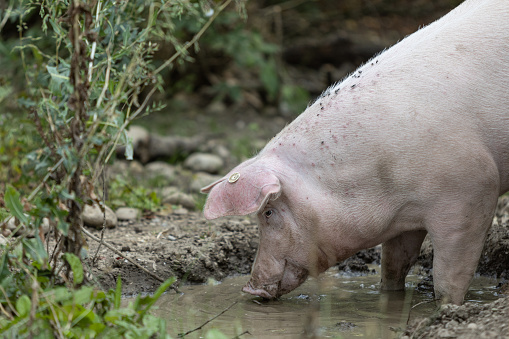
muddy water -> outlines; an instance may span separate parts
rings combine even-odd
[[[172,337],[198,327],[231,306],[226,312],[186,338],[204,338],[209,330],[216,328],[225,334],[228,339],[247,331],[252,335],[244,334],[240,338],[299,338],[309,328],[314,328],[321,338],[349,338],[354,337],[377,338],[393,338],[397,335],[391,328],[405,327],[408,317],[414,317],[432,314],[435,303],[423,303],[410,311],[412,305],[431,299],[431,293],[415,290],[419,278],[410,275],[405,292],[380,292],[379,287],[379,274],[355,277],[339,276],[333,272],[326,272],[319,280],[310,279],[302,286],[278,300],[265,302],[260,299],[245,294],[239,291],[249,277],[243,276],[226,279],[220,284],[185,286],[181,288],[182,296],[171,293],[164,295],[158,303],[159,309],[154,313],[167,319],[168,329]],[[498,298],[497,280],[476,278],[467,297],[468,301],[487,302]]]

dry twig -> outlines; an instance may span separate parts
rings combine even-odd
[[[235,305],[237,304],[237,301],[236,301],[233,303],[221,312],[215,316],[208,320],[204,323],[198,327],[192,330],[185,332],[187,333],[181,333],[177,336],[181,338],[189,334],[201,329],[206,325],[220,316],[226,312],[230,309]]]

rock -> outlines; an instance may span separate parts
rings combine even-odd
[[[170,158],[175,156],[179,154],[189,154],[193,152],[199,148],[203,143],[203,137],[200,136],[196,137],[190,138],[175,136],[164,136],[152,135],[150,139],[149,147],[149,151],[148,151],[150,159],[161,158]]]
[[[7,221],[6,225],[7,229],[12,232],[13,231],[19,226],[19,222],[16,218],[12,217]],[[4,221],[5,223],[5,220]]]
[[[98,228],[102,228],[104,215],[99,206],[95,202],[94,205],[85,205],[83,210],[82,217],[84,224],[88,226]],[[108,228],[112,228],[116,227],[117,223],[117,216],[109,207],[105,206],[106,217],[106,221],[105,226]]]
[[[39,227],[42,229],[43,234],[48,234],[50,230],[50,223],[48,218],[43,218],[41,223]],[[34,236],[34,232],[33,231],[27,236],[32,237]]]
[[[8,221],[6,225],[6,230],[5,234],[10,234],[18,227],[20,223],[16,218],[12,217],[8,220]],[[50,229],[50,225],[49,220],[48,218],[43,218],[41,223],[39,227],[42,228],[43,234],[47,234],[48,233]],[[15,235],[17,236],[23,234],[25,234],[27,228],[24,224],[18,231]],[[29,231],[26,236],[30,238],[34,237],[35,232],[33,228],[34,227],[32,224],[30,229],[29,227]],[[28,217],[30,216],[26,214],[24,214]]]
[[[160,161],[155,161],[157,162],[152,162],[146,165],[145,168],[147,176],[152,179],[154,178],[161,177],[165,179],[166,181],[171,182],[175,179],[175,168],[171,165],[167,163]]]
[[[454,338],[456,337],[453,332],[447,329],[443,328],[438,330],[438,337],[441,338]]]
[[[145,169],[143,165],[139,162],[134,160],[129,162],[128,173],[129,171],[128,175],[141,176],[145,174]]]
[[[228,159],[231,155],[228,149],[223,145],[217,145],[213,147],[213,152],[219,156],[223,159]]]
[[[194,175],[193,180],[190,185],[190,188],[191,192],[199,193],[201,189],[202,188],[222,178],[222,176],[207,174],[209,173],[199,172]]]
[[[187,215],[189,211],[184,208],[178,208],[174,210],[173,211],[172,213],[176,215]]]
[[[116,160],[112,165],[108,166],[106,170],[106,174],[109,179],[112,179],[120,175],[124,175],[128,172],[130,163],[129,161],[121,160]]]
[[[139,209],[134,208],[124,207],[119,207],[115,212],[116,215],[118,220],[135,220],[139,217],[140,213]]]
[[[478,326],[476,325],[478,324],[473,323],[469,323],[467,326],[468,329],[472,330],[476,330]]]
[[[205,172],[213,174],[219,172],[222,168],[224,164],[222,159],[218,156],[213,154],[203,153],[194,153],[185,160],[184,166],[196,172]]]
[[[4,246],[7,245],[8,242],[6,238],[2,235],[0,235],[0,246]]]
[[[161,202],[165,204],[180,205],[186,208],[191,210],[195,209],[195,201],[193,197],[178,190],[177,188],[171,186],[169,187],[165,187],[158,192],[158,194],[161,198]]]
[[[207,114],[212,115],[222,113],[228,110],[228,109],[224,103],[220,100],[216,100],[207,106],[206,110]]]

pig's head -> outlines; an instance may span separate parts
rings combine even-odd
[[[293,290],[305,281],[309,273],[320,273],[329,267],[325,253],[319,249],[315,241],[315,224],[316,220],[300,198],[291,198],[280,178],[284,179],[280,173],[247,162],[240,165],[223,178],[202,189],[202,193],[209,193],[204,212],[206,219],[212,219],[229,215],[244,215],[256,213],[259,220],[260,244],[250,280],[243,289],[244,292],[270,299],[278,297]]]

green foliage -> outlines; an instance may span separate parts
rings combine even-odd
[[[169,279],[160,286],[154,295],[150,296],[138,297],[126,307],[121,307],[121,278],[117,279],[117,289],[106,292],[87,286],[72,291],[65,287],[53,287],[43,276],[33,276],[22,271],[8,274],[1,279],[1,285],[0,303],[4,311],[0,321],[0,333],[3,337],[20,338],[48,338],[52,337],[67,338],[99,337],[104,338],[168,338],[165,321],[148,313],[159,297],[175,282],[174,278]],[[76,256],[73,260],[73,272],[84,270]],[[1,262],[5,262],[6,253],[3,254]],[[5,269],[1,269],[0,276],[5,273]],[[75,273],[74,285],[78,284]]]
[[[126,144],[126,157],[132,157],[132,146],[126,136],[125,128],[136,118],[161,109],[164,105],[151,102],[154,92],[163,90],[162,69],[190,60],[187,49],[197,49],[197,41],[215,18],[232,0],[217,4],[204,0],[154,1],[146,0],[118,1],[109,0],[87,1],[10,0],[7,12],[2,11],[0,29],[8,22],[16,27],[16,38],[0,43],[0,66],[8,70],[0,76],[0,183],[10,183],[0,197],[0,223],[15,218],[25,233],[0,249],[0,333],[7,337],[68,338],[96,337],[167,338],[164,321],[147,313],[157,298],[173,283],[174,279],[164,282],[152,297],[140,297],[127,308],[120,308],[121,286],[119,279],[116,291],[102,292],[89,286],[81,260],[84,244],[81,215],[83,204],[93,201],[99,202],[96,185],[105,165],[110,162],[118,144]],[[130,189],[129,194],[141,199],[133,207],[155,209],[160,202],[155,193]],[[50,254],[44,245],[45,235],[41,230],[43,219],[50,222],[53,234],[59,243]],[[179,34],[177,24],[183,17],[194,21],[197,31],[191,40]],[[156,64],[153,57],[161,43],[173,46],[175,53],[164,62]],[[203,9],[214,6],[212,17]]]
[[[252,140],[250,136],[244,136],[235,140],[235,142],[230,142],[234,146],[232,150],[232,155],[236,157],[236,158],[240,160],[250,158],[260,150],[254,147],[253,144]],[[251,128],[254,128],[254,125],[250,125]]]
[[[281,96],[280,107],[281,111],[293,114],[297,114],[305,110],[310,101],[310,96],[308,92],[302,88],[298,86],[288,85],[283,85],[281,89]]]
[[[155,191],[147,188],[143,185],[140,185],[135,182],[128,182],[125,178],[117,177],[110,181],[109,200],[109,205],[113,208],[128,206],[133,208],[137,208],[141,210],[156,211],[161,207],[161,200]]]
[[[0,108],[3,112],[0,115],[0,192],[5,189],[4,183],[15,183],[15,186],[21,186],[26,185],[29,180],[29,176],[25,176],[24,169],[28,161],[26,154],[36,148],[40,140],[36,134],[35,128],[27,118],[27,114],[22,112],[18,113],[10,112],[3,108],[4,104],[0,103]]]

